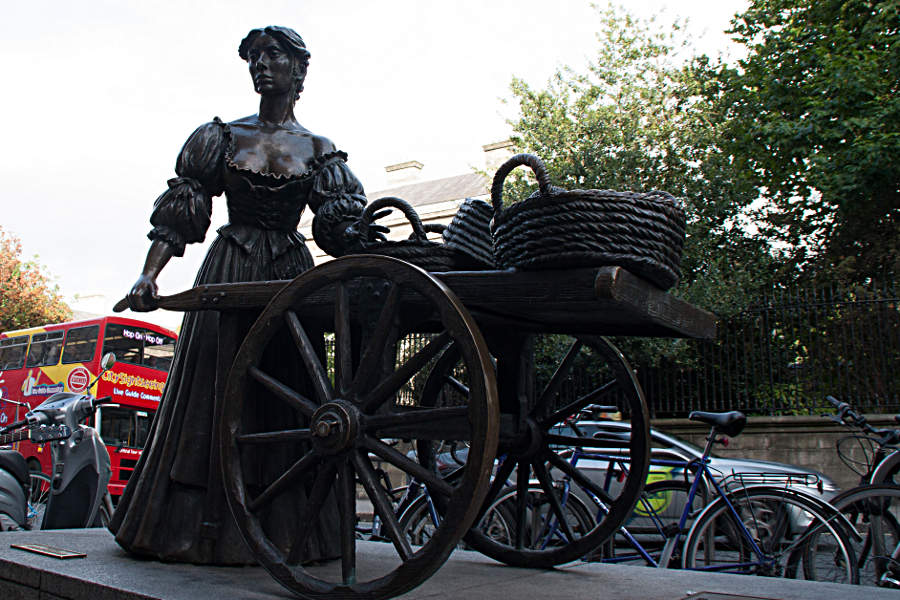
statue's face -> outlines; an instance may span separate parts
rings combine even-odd
[[[290,91],[293,83],[293,63],[292,58],[281,46],[276,39],[267,34],[261,34],[253,41],[248,50],[247,57],[249,69],[256,91],[261,94],[278,94]]]

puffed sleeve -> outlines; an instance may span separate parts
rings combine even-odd
[[[162,240],[171,245],[175,256],[182,256],[187,243],[202,242],[210,223],[212,208],[212,198],[222,193],[222,170],[227,143],[227,137],[223,123],[217,119],[200,127],[192,134],[183,147],[177,160],[175,170],[178,177],[168,180],[168,189],[156,199],[150,221],[153,227],[148,236],[151,240]]]
[[[330,255],[337,257],[349,252],[358,240],[354,237],[348,235],[348,227],[357,220],[367,202],[363,186],[346,165],[346,154],[338,151],[329,154],[320,159],[321,166],[316,175],[310,196],[309,205],[316,214],[313,220],[312,229],[313,236],[318,246]]]

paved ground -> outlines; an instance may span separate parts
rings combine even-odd
[[[62,531],[0,533],[0,600],[145,600],[150,598],[171,600],[234,599],[258,600],[293,597],[260,567],[229,568],[168,564],[131,558],[117,546],[108,531],[95,529]],[[569,600],[728,600],[769,599],[802,600],[900,599],[900,592],[852,586],[721,574],[706,574],[635,567],[580,563],[553,570],[530,570],[507,567],[475,553],[459,551],[439,571],[418,588],[400,597],[405,600],[444,600],[463,598],[467,600],[524,600],[534,598],[559,598]],[[11,544],[43,544],[87,553],[87,557],[62,560],[38,555],[12,548]],[[361,543],[362,562],[376,564],[389,560],[394,552],[385,544]]]

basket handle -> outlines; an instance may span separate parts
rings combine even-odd
[[[544,196],[548,195],[550,191],[551,185],[547,170],[542,160],[534,154],[523,153],[516,154],[499,167],[494,176],[491,191],[491,198],[495,215],[499,214],[502,209],[502,190],[505,179],[513,169],[521,165],[529,166],[533,171],[538,181],[540,194]]]
[[[377,199],[368,204],[365,208],[360,218],[360,225],[365,228],[371,225],[374,214],[379,210],[386,207],[399,209],[405,215],[412,227],[413,231],[410,239],[417,239],[422,240],[427,239],[426,229],[417,213],[411,205],[401,198],[388,196]]]
[[[422,225],[426,233],[433,233],[442,234],[446,228],[445,224],[435,223],[430,223]],[[409,239],[415,239],[415,233],[411,234]]]

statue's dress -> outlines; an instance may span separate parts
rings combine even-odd
[[[326,250],[339,247],[340,241],[331,237],[336,225],[360,214],[366,202],[362,186],[345,165],[346,154],[334,151],[317,155],[305,174],[291,177],[254,172],[234,163],[231,127],[217,119],[197,129],[184,146],[176,164],[177,176],[154,204],[149,238],[167,241],[180,257],[186,243],[203,241],[210,222],[212,197],[225,193],[230,223],[219,229],[194,284],[290,279],[313,266],[312,258],[297,227],[306,205],[317,213],[312,227],[317,243]],[[210,469],[211,458],[215,458],[215,385],[219,316],[214,310],[186,313],[164,393],[151,429],[149,441],[109,524],[119,544],[130,552],[163,560],[210,564],[240,564],[254,562],[227,508],[218,475]],[[331,496],[323,509],[316,526],[306,541],[304,560],[329,559],[340,555],[337,508]],[[266,448],[254,457],[244,457],[244,473],[249,485],[267,485],[289,466],[288,448]],[[300,488],[276,501],[261,521],[270,523],[274,540],[293,531],[292,521],[305,499],[305,491]],[[296,423],[297,415],[280,404],[261,402],[247,418],[272,429],[285,429]],[[285,361],[292,353],[275,351],[265,366],[289,379],[296,376],[296,359]]]

